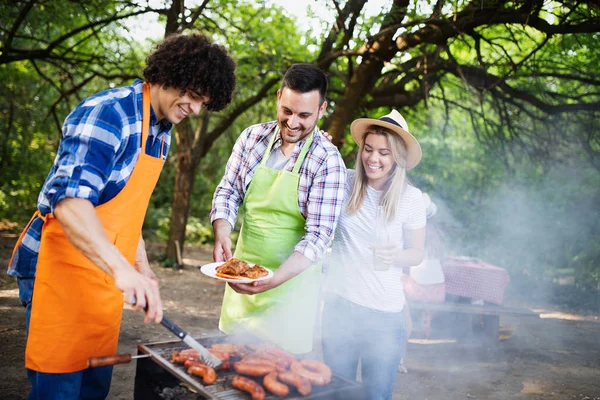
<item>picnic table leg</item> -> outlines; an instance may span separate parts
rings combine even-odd
[[[485,343],[485,344],[495,346],[497,345],[499,338],[499,315],[478,315],[474,317],[473,326],[474,333],[480,334]]]

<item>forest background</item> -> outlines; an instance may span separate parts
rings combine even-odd
[[[97,91],[130,83],[141,75],[145,58],[157,40],[137,38],[136,34],[145,29],[161,29],[160,38],[176,32],[202,32],[227,48],[236,62],[238,83],[233,103],[220,113],[204,112],[175,126],[173,146],[149,208],[144,228],[145,239],[167,242],[164,265],[173,265],[177,243],[210,244],[213,235],[208,217],[212,197],[236,138],[246,126],[275,119],[276,91],[286,69],[294,62],[312,62],[327,72],[330,79],[329,106],[321,124],[339,147],[349,168],[353,166],[357,147],[348,132],[351,120],[364,116],[378,117],[398,108],[423,147],[423,162],[409,174],[412,182],[440,205],[440,218],[451,253],[478,257],[509,271],[513,290],[568,306],[598,308],[600,280],[600,64],[600,4],[596,1],[383,1],[351,0],[309,1],[306,19],[298,18],[270,1],[182,0],[90,0],[86,1],[16,0],[0,3],[0,230],[18,233],[35,209],[37,196],[56,154],[63,120],[76,104]]]

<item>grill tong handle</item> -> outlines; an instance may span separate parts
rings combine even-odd
[[[110,366],[120,364],[125,364],[129,363],[134,359],[150,357],[150,355],[146,354],[134,356],[128,353],[122,354],[116,354],[108,356],[98,357],[92,357],[88,359],[88,367],[93,368],[105,366]]]

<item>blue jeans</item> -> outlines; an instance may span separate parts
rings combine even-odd
[[[27,400],[77,400],[81,399],[98,400],[105,399],[109,393],[112,375],[112,366],[87,369],[71,373],[47,373],[39,372],[27,369],[27,375],[32,385],[32,389]],[[20,301],[26,310],[26,333],[28,334],[31,313],[34,278],[18,278],[19,296]]]
[[[399,363],[406,346],[407,338],[405,317],[402,312],[396,313],[381,312],[361,306],[335,295],[327,294],[322,317],[322,334],[323,354],[325,363],[330,366],[334,373],[352,381],[356,380],[356,376],[359,358],[361,362],[361,374],[367,399],[380,400],[391,400],[395,380]]]

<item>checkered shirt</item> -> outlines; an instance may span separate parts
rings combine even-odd
[[[306,219],[304,236],[294,249],[314,262],[320,260],[331,240],[343,204],[346,169],[340,154],[336,147],[323,136],[322,132],[316,129],[313,142],[299,171],[300,178],[298,190],[299,210]],[[224,176],[214,194],[211,216],[211,223],[218,219],[225,219],[234,227],[239,207],[242,203],[251,182],[254,171],[261,162],[270,140],[277,127],[276,121],[251,126],[244,130],[236,142],[227,164]],[[296,143],[290,160],[285,169],[291,172],[306,139]],[[282,143],[280,132],[273,146],[272,152],[279,149]]]

